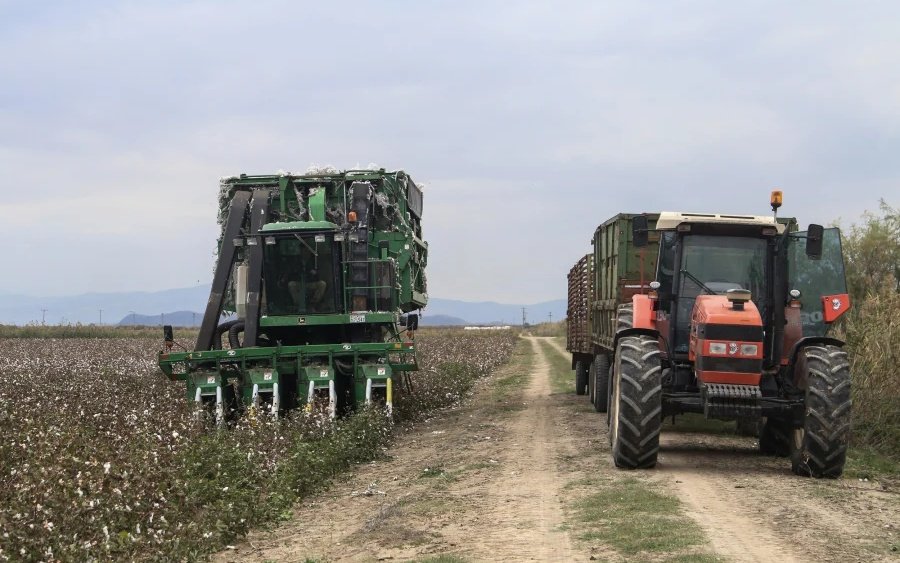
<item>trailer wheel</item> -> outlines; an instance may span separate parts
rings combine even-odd
[[[575,391],[576,395],[584,395],[586,391],[586,387],[588,384],[588,378],[587,369],[583,360],[577,360],[575,366]]]
[[[763,422],[759,437],[759,445],[760,453],[780,457],[789,457],[791,450],[790,444],[791,436],[791,429],[789,424],[782,420],[768,418]]]
[[[620,339],[617,346],[612,381],[612,399],[610,415],[611,426],[610,431],[611,446],[615,466],[626,469],[651,468],[656,465],[659,446],[659,436],[661,428],[662,398],[660,349],[657,340],[646,336],[628,336]]]
[[[592,403],[596,412],[604,413],[608,411],[609,396],[608,383],[610,370],[609,359],[607,355],[602,352],[596,356],[594,363],[595,367],[594,372],[594,390]]]
[[[792,435],[791,450],[792,470],[795,474],[820,478],[836,478],[841,475],[844,467],[849,438],[851,407],[851,377],[847,353],[838,346],[809,346],[803,350],[803,361],[799,362],[797,369],[801,370],[797,379],[798,387],[805,390],[805,412],[803,428],[794,428]]]

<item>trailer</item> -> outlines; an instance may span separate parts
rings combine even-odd
[[[573,354],[573,366],[576,376],[576,393],[588,395],[591,403],[597,412],[606,412],[609,369],[613,353],[613,336],[616,325],[616,311],[619,304],[628,301],[633,295],[647,292],[654,275],[654,265],[657,257],[659,236],[653,233],[649,238],[649,244],[641,248],[634,247],[632,237],[632,219],[638,214],[622,213],[614,216],[596,228],[592,240],[593,251],[578,261],[568,275],[569,322],[567,328],[568,350]],[[655,225],[658,214],[646,215],[651,225]]]
[[[575,372],[576,395],[584,395],[588,387],[587,376],[588,369],[593,356],[593,349],[590,342],[591,326],[590,314],[593,297],[593,255],[587,254],[574,265],[568,275],[568,292],[566,348],[572,355],[572,368]]]

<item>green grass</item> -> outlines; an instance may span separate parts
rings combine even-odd
[[[541,340],[539,344],[546,358],[550,364],[550,377],[552,393],[574,394],[575,388],[575,377],[574,372],[571,368],[571,358],[566,355],[561,354],[555,347],[548,342]]]
[[[857,447],[851,447],[848,452],[848,456],[844,474],[844,478],[878,480],[887,486],[900,487],[900,464],[891,458],[880,454],[869,448]]]
[[[657,556],[661,554],[672,554],[675,561],[713,561],[708,554],[692,552],[695,548],[706,546],[706,540],[700,528],[691,520],[683,515],[680,501],[675,497],[656,492],[650,483],[631,477],[592,481],[596,492],[573,502],[571,529],[581,532],[576,536],[582,541],[595,542],[611,547],[630,560],[640,556]]]
[[[434,481],[437,484],[442,485],[456,481],[458,472],[451,472],[440,466],[434,467],[427,467],[422,470],[418,477],[420,479],[426,479]]]

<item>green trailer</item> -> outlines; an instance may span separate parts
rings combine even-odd
[[[576,263],[569,275],[569,318],[576,322],[569,322],[569,350],[573,355],[573,368],[576,372],[576,388],[581,385],[597,412],[606,412],[609,367],[612,359],[616,326],[616,311],[619,304],[629,301],[633,295],[649,292],[649,283],[654,280],[659,237],[655,232],[650,231],[650,244],[641,248],[634,247],[632,236],[632,219],[638,214],[622,213],[614,216],[597,227],[592,238],[593,251]],[[645,215],[653,229],[658,214]]]
[[[404,375],[417,369],[414,333],[419,319],[414,312],[427,304],[426,278],[427,244],[422,237],[422,191],[405,172],[378,170],[323,171],[300,175],[237,176],[222,180],[220,195],[221,236],[210,296],[194,350],[174,351],[175,340],[170,327],[166,327],[166,349],[159,354],[159,366],[171,379],[185,382],[187,399],[198,404],[219,423],[265,408],[275,415],[292,408],[320,409],[334,416],[366,404],[381,403],[390,411],[395,393],[410,384]]]

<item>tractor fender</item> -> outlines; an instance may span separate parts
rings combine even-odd
[[[643,335],[651,337],[662,343],[667,353],[667,357],[671,357],[668,350],[667,342],[661,338],[659,331],[653,328],[640,328],[636,327],[619,331],[615,334],[612,353],[615,354],[619,340],[624,337],[630,336]]]
[[[795,343],[791,349],[788,359],[788,363],[785,367],[784,374],[793,374],[798,357],[803,348],[809,346],[822,344],[827,345],[831,345],[843,348],[847,344],[843,341],[832,337],[824,336],[809,336],[802,338]]]
[[[655,322],[653,312],[653,301],[647,295],[637,294],[632,297],[633,311],[633,327],[647,329],[655,330]]]

